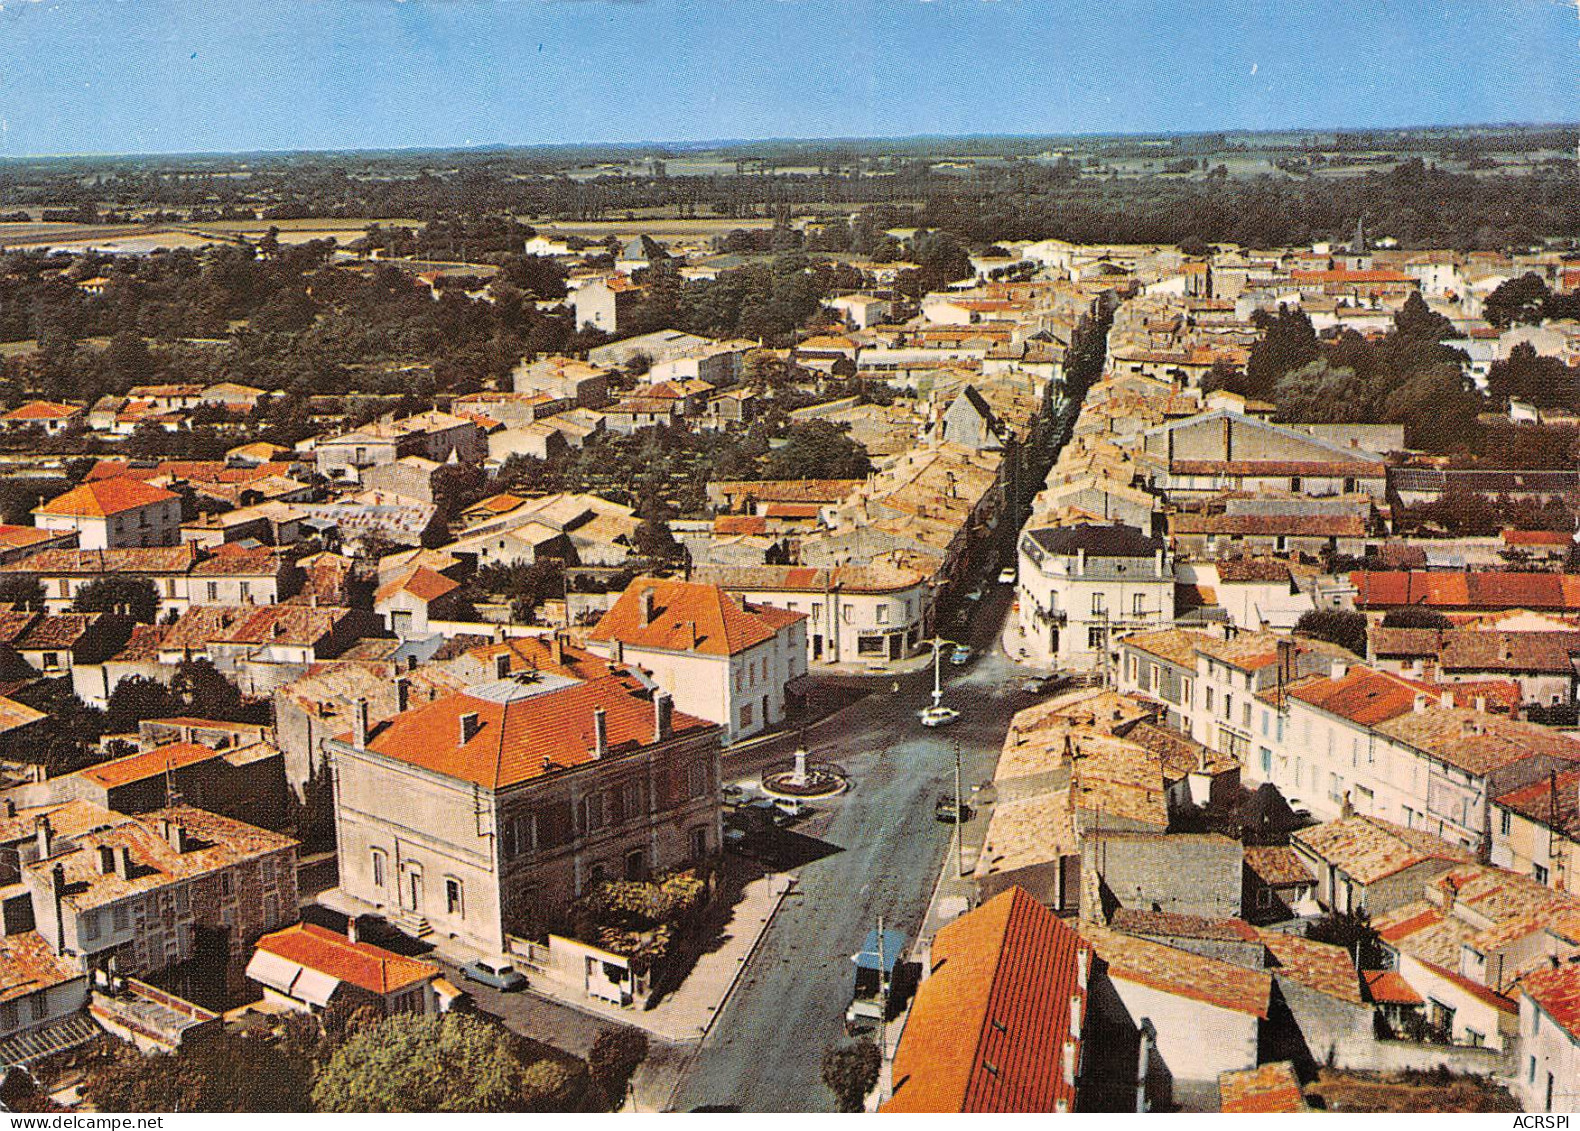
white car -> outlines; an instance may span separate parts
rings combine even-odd
[[[1017,572],[1015,568],[1011,567],[1006,567],[1000,571],[997,578],[998,584],[1013,585],[1017,582]]]
[[[919,712],[919,716],[923,725],[929,727],[938,727],[950,725],[958,720],[961,712],[952,708],[940,705],[926,708]]]

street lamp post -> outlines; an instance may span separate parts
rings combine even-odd
[[[941,705],[942,694],[941,685],[941,648],[945,645],[956,646],[957,642],[937,636],[926,642],[932,646],[934,659],[934,686],[932,691],[933,707]]]

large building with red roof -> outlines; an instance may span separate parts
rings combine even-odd
[[[590,633],[588,646],[620,663],[635,664],[675,697],[676,708],[722,725],[728,742],[755,734],[783,720],[788,696],[795,696],[808,673],[807,613],[742,600],[719,586],[679,580],[644,577],[636,578]]]
[[[624,670],[583,680],[548,670],[525,669],[411,707],[372,727],[365,707],[353,711],[351,730],[324,743],[334,783],[341,910],[379,913],[410,934],[464,951],[504,954],[508,936],[533,937],[560,928],[568,905],[604,879],[637,878],[705,858],[720,851],[719,726],[675,708],[671,698]]]
[[[942,928],[932,940],[926,974],[918,990],[893,1061],[892,1094],[880,1109],[885,1112],[948,1113],[1068,1112],[1077,1108],[1092,950],[1075,929],[1018,886],[1004,892]]]
[[[77,532],[79,547],[86,550],[146,546],[174,546],[180,541],[181,504],[179,496],[168,490],[131,478],[115,478],[86,482],[33,509],[34,522],[40,529]]]

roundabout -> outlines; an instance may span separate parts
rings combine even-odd
[[[830,763],[809,764],[807,751],[803,748],[795,750],[793,767],[765,773],[761,779],[763,792],[770,797],[800,800],[806,800],[836,796],[849,788],[849,777],[843,769]]]

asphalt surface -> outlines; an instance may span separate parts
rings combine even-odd
[[[1012,594],[1008,586],[992,586],[973,612],[970,636],[977,658],[963,669],[944,664],[944,703],[964,712],[955,725],[930,731],[919,723],[915,712],[931,703],[932,669],[900,677],[898,693],[884,680],[872,694],[808,731],[813,758],[837,762],[850,772],[853,787],[839,799],[818,803],[818,815],[796,830],[806,861],[794,870],[799,882],[775,918],[723,1013],[681,1074],[669,1105],[673,1110],[734,1109],[757,1112],[833,1110],[833,1097],[820,1080],[823,1049],[844,1038],[844,1012],[852,993],[853,966],[850,959],[878,918],[915,940],[951,836],[951,827],[933,816],[935,799],[954,790],[955,743],[959,743],[966,787],[990,781],[1010,716],[1036,699],[1016,689],[1025,673],[1003,655],[996,642]],[[798,736],[786,737],[725,759],[726,781],[749,776],[761,766],[790,757]]]

